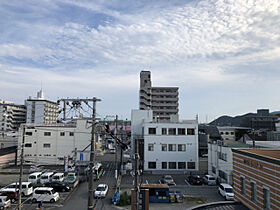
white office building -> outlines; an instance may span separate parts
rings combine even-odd
[[[90,147],[91,135],[91,123],[86,120],[77,120],[70,123],[63,124],[45,125],[26,125],[25,135],[24,150],[24,158],[26,163],[49,164],[55,165],[56,164],[64,164],[64,158],[69,156],[70,160],[73,159],[84,161],[89,161],[90,152],[89,154]],[[22,143],[22,136],[21,134],[18,140],[18,144],[19,148]],[[96,137],[97,141],[96,144],[96,148],[100,148],[100,139]],[[20,157],[20,151],[17,156]],[[75,150],[77,151],[75,156]],[[22,130],[19,131],[22,133]],[[81,151],[86,150],[83,152]]]
[[[45,124],[52,124],[57,123],[59,112],[59,107],[57,103],[58,102],[49,101],[44,98],[44,94],[42,90],[40,90],[37,94],[37,98],[31,98],[31,97],[25,101],[26,109],[26,123]]]
[[[139,146],[140,159],[142,160],[143,170],[155,173],[167,171],[169,172],[183,173],[187,171],[194,171],[199,169],[198,162],[199,164],[198,153],[198,124],[197,120],[186,120],[180,121],[176,120],[168,122],[159,122],[153,121],[153,115],[151,110],[132,110],[132,136],[133,142],[136,138],[140,141]]]

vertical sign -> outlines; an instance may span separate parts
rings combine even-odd
[[[67,172],[68,170],[68,156],[64,156],[64,171]]]

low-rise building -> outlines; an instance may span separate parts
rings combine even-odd
[[[90,152],[89,154],[90,147],[91,135],[91,124],[86,120],[78,120],[68,123],[64,123],[49,125],[43,125],[27,124],[25,127],[24,154],[25,163],[26,162],[41,164],[64,164],[64,157],[70,157],[70,160],[75,159],[85,161],[89,161]],[[22,135],[20,135],[18,139],[18,143],[19,149],[22,142]],[[100,142],[98,137],[96,144],[96,148],[100,148]],[[78,151],[77,152],[75,157],[75,150]],[[18,151],[18,158],[20,154]],[[19,131],[22,133],[22,130]],[[80,152],[84,150],[84,152]]]
[[[152,119],[153,114],[151,110],[132,110],[132,142],[136,139],[139,141],[139,148],[140,158],[142,161],[142,166],[143,170],[153,172],[151,173],[167,172],[165,171],[174,172],[181,172],[198,170],[199,166],[198,165],[198,124],[197,120],[188,120],[164,122],[158,122]]]
[[[241,202],[249,208],[258,210],[265,209],[280,209],[280,150],[262,149],[233,149],[233,175],[234,185],[235,199]]]

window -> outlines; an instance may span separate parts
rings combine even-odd
[[[44,132],[44,136],[51,136],[51,132]]]
[[[212,173],[216,174],[216,169],[213,165],[212,168]]]
[[[226,135],[229,135],[229,132],[225,132]]]
[[[43,144],[43,147],[46,148],[50,148],[51,146],[51,144],[47,143]]]
[[[70,136],[74,136],[74,132],[70,132],[69,135]]]
[[[169,169],[176,169],[176,162],[169,162],[168,165],[169,165]]]
[[[162,169],[167,169],[167,162],[162,162]]]
[[[32,136],[32,132],[26,132],[25,134],[29,136]]]
[[[178,151],[186,151],[186,145],[184,144],[178,144]]]
[[[254,182],[252,182],[250,183],[251,187],[251,200],[255,202],[256,200],[256,183]]]
[[[220,177],[227,181],[227,173],[223,172],[225,171],[219,170],[218,172]]]
[[[148,151],[154,151],[154,144],[148,144]]]
[[[65,132],[60,132],[60,136],[65,136]]]
[[[264,201],[264,209],[270,209],[270,191],[268,189],[264,188],[263,190],[263,194],[264,198],[263,197]]]
[[[240,177],[241,185],[240,187],[242,195],[243,194],[245,194],[245,181],[244,177]]]
[[[176,144],[168,144],[168,151],[176,151]]]
[[[155,135],[156,133],[156,128],[149,128],[148,132],[149,130],[149,134]]]
[[[156,169],[156,162],[148,162],[148,168],[151,169]]]
[[[186,135],[185,128],[178,128],[178,135]]]
[[[167,128],[162,128],[162,135],[167,135]]]
[[[176,128],[169,128],[168,131],[168,135],[176,135]]]
[[[192,128],[188,128],[187,131],[187,135],[195,135],[195,130]]]
[[[162,151],[167,151],[167,144],[162,144]]]
[[[195,162],[189,162],[187,163],[188,169],[195,169]]]
[[[220,132],[221,135],[225,134],[223,133],[225,132]]]
[[[178,169],[186,169],[186,163],[184,162],[178,162]]]
[[[234,135],[234,132],[231,132],[231,135]]]
[[[25,147],[32,147],[32,143],[27,143],[26,142]]]

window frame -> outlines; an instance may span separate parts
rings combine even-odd
[[[178,152],[185,152],[186,150],[186,144],[178,144]],[[179,148],[182,146],[182,147],[180,150]]]
[[[168,144],[168,151],[171,152],[176,152],[176,144]],[[174,147],[174,145],[175,145],[175,146]]]
[[[148,164],[148,169],[156,169],[156,162],[154,161],[149,161]],[[151,168],[152,165],[150,164],[154,164],[153,168],[152,166]]]
[[[148,151],[154,151],[154,144],[152,143],[148,143]]]
[[[154,127],[149,127],[148,130],[148,134],[151,135],[156,135],[156,128]]]

